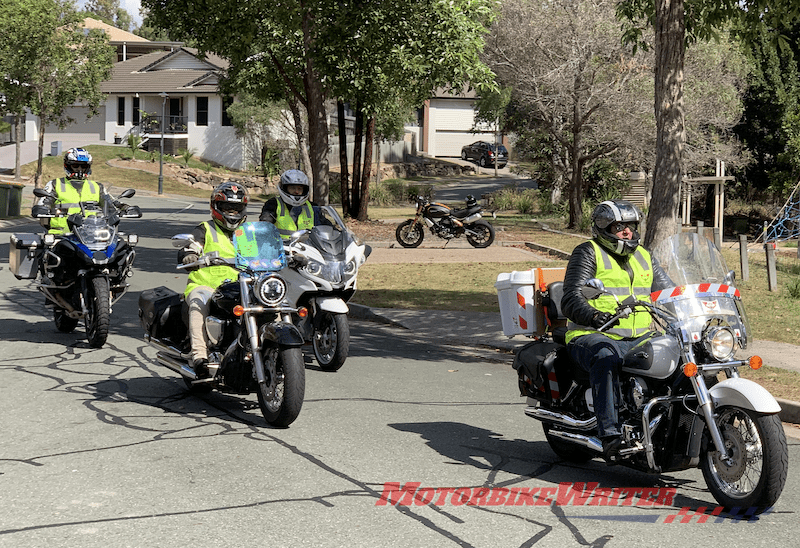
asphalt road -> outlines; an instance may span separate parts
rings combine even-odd
[[[131,291],[115,306],[108,344],[98,351],[87,346],[80,326],[72,336],[57,332],[39,294],[26,282],[16,280],[3,265],[0,299],[0,415],[3,419],[0,463],[0,547],[80,547],[403,546],[547,547],[586,546],[685,546],[688,542],[717,546],[792,546],[800,532],[795,510],[799,502],[798,441],[790,438],[790,473],[785,492],[771,512],[755,520],[708,516],[716,506],[698,469],[655,477],[593,461],[580,466],[561,461],[549,448],[536,421],[524,417],[514,375],[505,359],[495,360],[466,348],[436,344],[393,326],[353,321],[350,359],[339,372],[327,373],[308,363],[305,404],[298,420],[287,429],[268,428],[253,396],[189,395],[177,375],[153,363],[154,350],[143,343],[136,313],[137,292],[157,284],[182,289],[186,277],[174,271],[175,250],[169,246],[168,236],[188,230],[208,215],[202,202],[136,197],[146,214],[142,220],[126,222],[125,228],[142,236]],[[598,485],[583,502],[565,489],[597,481]],[[660,489],[649,497],[666,503],[657,507],[640,498],[644,489]],[[9,232],[36,231],[31,226],[3,230],[0,241],[7,242]],[[403,487],[417,492],[417,499],[403,496]],[[8,254],[6,243],[0,246],[0,264]],[[619,499],[621,493],[640,493],[632,499]]]

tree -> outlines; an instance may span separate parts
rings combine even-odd
[[[130,31],[133,25],[133,18],[125,9],[120,6],[119,0],[89,0],[85,5],[86,11],[96,18],[106,23],[126,31]]]
[[[80,17],[69,0],[22,0],[12,3],[5,3],[0,10],[0,22],[6,28],[15,28],[15,33],[5,33],[0,45],[0,73],[4,74],[3,91],[10,90],[11,107],[19,117],[27,106],[40,120],[38,164],[34,184],[40,185],[45,129],[46,125],[53,124],[63,127],[74,121],[66,113],[68,107],[80,103],[89,109],[89,115],[96,114],[104,97],[100,90],[100,83],[110,76],[114,55],[114,51],[103,34],[96,30],[84,35]]]

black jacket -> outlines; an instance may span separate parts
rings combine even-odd
[[[596,265],[595,252],[592,243],[587,241],[578,245],[574,250],[569,260],[565,276],[563,288],[564,292],[561,304],[561,308],[564,315],[577,324],[587,326],[592,325],[593,316],[598,312],[581,293],[581,289],[588,280],[596,276]],[[652,291],[666,288],[674,285],[653,256],[652,260],[653,276]],[[632,272],[628,264],[631,256],[620,257],[612,253],[608,255],[632,276]]]

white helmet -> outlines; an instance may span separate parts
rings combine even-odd
[[[279,181],[278,190],[281,197],[286,204],[292,207],[303,205],[309,199],[310,191],[310,183],[308,178],[302,171],[293,169],[285,171],[281,176]],[[290,194],[286,188],[291,185],[300,185],[304,187],[303,193],[299,195]]]

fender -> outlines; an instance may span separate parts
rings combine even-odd
[[[318,308],[327,312],[345,314],[349,312],[349,308],[343,299],[336,297],[318,297],[316,300],[316,304]]]
[[[275,343],[285,346],[302,346],[304,342],[303,338],[296,326],[290,323],[282,322],[277,322],[262,325],[259,331],[260,338],[262,342],[262,348],[271,343]]]
[[[709,392],[714,402],[715,408],[726,406],[733,406],[767,414],[775,414],[781,412],[781,407],[775,399],[765,388],[750,380],[741,378],[728,378],[709,388]]]

